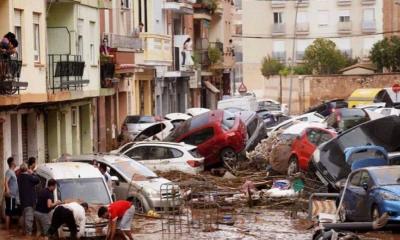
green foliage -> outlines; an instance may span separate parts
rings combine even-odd
[[[261,64],[261,72],[264,77],[268,78],[273,75],[278,75],[283,68],[284,70],[284,65],[277,60],[272,58],[269,56],[265,57],[264,57]]]
[[[280,70],[279,70],[278,74],[281,76],[286,77],[290,74],[291,70],[289,67],[285,67],[283,68]]]
[[[322,39],[317,39],[306,49],[304,58],[305,64],[303,65],[313,73],[320,74],[336,74],[341,69],[347,66],[348,62],[347,57],[342,54],[336,47],[336,45],[333,41],[326,39]]]
[[[385,69],[390,72],[400,72],[400,38],[396,36],[392,36],[391,38],[385,38],[379,42],[375,43],[370,53],[370,60],[377,66],[378,70],[381,72]]]
[[[209,47],[208,50],[208,56],[210,60],[211,64],[215,64],[219,62],[220,61],[222,57],[222,53],[220,49],[216,47]]]
[[[197,52],[199,51],[194,51],[192,57],[194,65],[195,66],[199,66],[201,63],[201,53]]]

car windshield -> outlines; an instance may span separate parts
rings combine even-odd
[[[69,179],[57,180],[58,187],[57,188],[57,192],[59,200],[64,201],[71,200],[73,201],[86,202],[90,204],[108,205],[111,201],[108,193],[107,188],[102,178],[96,178],[86,179],[82,178],[80,179]]]
[[[383,168],[376,168],[370,171],[375,181],[375,182],[378,186],[393,185],[400,185],[400,167],[396,167],[390,168],[385,167]]]
[[[186,133],[194,129],[199,128],[209,122],[209,114],[208,112],[194,117],[184,122],[177,128],[168,136],[164,139],[164,141],[171,142],[177,142],[180,137]]]
[[[230,112],[226,111],[224,111],[224,114],[221,122],[224,129],[225,130],[229,130],[233,128],[235,121],[236,118],[234,114]]]
[[[125,120],[125,123],[132,124],[152,123],[156,122],[155,118],[152,116],[127,116]]]
[[[281,105],[270,101],[262,101],[258,103],[259,107],[259,109],[262,109],[270,111],[280,111],[281,109]]]
[[[118,161],[113,164],[114,169],[115,168],[124,175],[127,179],[131,179],[137,181],[143,181],[148,179],[157,178],[156,174],[146,167],[134,161]]]

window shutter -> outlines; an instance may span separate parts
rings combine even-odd
[[[33,24],[39,24],[40,18],[40,14],[34,13],[33,16]]]
[[[22,25],[22,11],[20,10],[14,10],[14,25],[17,26],[21,27]]]

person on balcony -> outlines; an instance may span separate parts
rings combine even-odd
[[[110,53],[111,49],[108,44],[108,38],[106,37],[104,37],[102,43],[100,47],[100,52],[102,57],[103,56],[110,57]]]
[[[183,46],[182,57],[182,66],[192,66],[194,64],[193,61],[191,54],[192,52],[192,45],[191,38],[189,38],[184,42]]]
[[[138,27],[136,27],[133,31],[132,36],[137,38],[141,35],[139,34],[142,33],[144,28],[144,24],[141,22],[140,22]]]
[[[18,45],[18,42],[14,33],[9,32],[5,35],[4,35],[0,43],[0,59],[10,59],[13,54],[17,53],[16,47],[17,49]]]

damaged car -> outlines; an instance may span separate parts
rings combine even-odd
[[[87,163],[92,163],[95,161],[101,164],[105,164],[113,181],[113,192],[117,200],[127,200],[132,201],[138,213],[146,213],[150,210],[163,211],[167,208],[177,208],[180,204],[180,192],[179,187],[174,185],[171,181],[161,177],[143,165],[123,155],[84,155],[80,156],[74,156],[68,157],[68,161]],[[161,191],[166,185],[172,186],[169,189],[174,189],[173,193],[165,193]],[[92,193],[89,189],[86,193]],[[172,197],[175,200],[172,205]],[[170,195],[174,193],[174,197]]]
[[[145,140],[150,141],[161,141],[170,134],[175,127],[170,121],[161,121],[150,126],[143,130],[137,135],[132,139],[128,139],[134,142],[145,141]]]
[[[89,204],[89,212],[86,214],[87,216],[85,231],[83,237],[102,237],[106,236],[106,232],[102,230],[108,225],[108,221],[97,217],[97,211],[100,206],[108,205],[112,202],[112,198],[103,176],[94,166],[83,163],[61,162],[63,163],[50,163],[39,165],[36,172],[40,180],[37,191],[46,187],[49,180],[54,178],[57,182],[57,186],[54,195],[54,202],[58,200],[65,202],[71,201],[86,202]],[[68,228],[64,226],[58,230],[58,237],[65,238],[70,235]]]
[[[380,146],[390,153],[391,152],[398,152],[400,149],[400,117],[394,116],[390,116],[386,117],[364,123],[360,125],[342,133],[335,138],[319,146],[312,155],[313,170],[321,181],[325,184],[337,189],[338,188],[334,185],[339,181],[347,178],[351,171],[351,166],[345,161],[345,149],[350,147],[367,146],[371,145]]]
[[[246,136],[247,134],[245,125],[240,118],[227,111],[221,110],[214,110],[194,117],[186,121],[171,133],[164,141],[175,142],[184,142],[184,143],[196,146],[198,151],[205,159],[204,163],[206,168],[217,165],[225,164],[229,168],[237,163],[238,155],[240,153],[245,149],[246,143]]]
[[[235,113],[236,117],[237,116],[245,123],[247,132],[247,141],[245,149],[245,151],[252,151],[257,145],[257,144],[261,142],[261,140],[267,137],[267,134],[264,122],[263,121],[257,114],[256,112],[246,111],[240,111]]]

